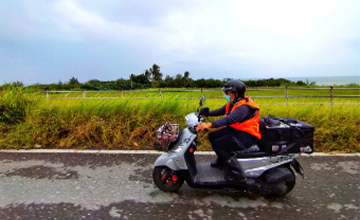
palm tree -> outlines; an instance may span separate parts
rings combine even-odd
[[[160,71],[160,67],[158,65],[154,64],[153,64],[152,68],[149,69],[150,72],[154,80],[159,81],[161,80],[163,75]]]
[[[145,70],[144,76],[145,74],[146,78],[150,80],[151,74],[152,73],[148,70]]]
[[[189,78],[190,73],[187,71],[185,72],[184,73],[184,78],[183,76],[184,80],[188,80]]]
[[[183,81],[183,85],[181,86],[185,87],[188,87],[191,83],[192,79],[189,77],[190,75],[189,71],[185,71],[187,72],[184,72]]]

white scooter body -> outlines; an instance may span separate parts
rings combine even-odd
[[[196,161],[194,154],[197,147],[197,137],[196,126],[203,122],[203,118],[197,113],[190,113],[185,117],[187,128],[183,129],[176,142],[172,144],[167,151],[157,158],[154,165],[153,178],[156,185],[163,191],[175,191],[179,189],[185,180],[190,187],[199,188],[218,188],[238,190],[275,195],[283,195],[291,191],[295,184],[295,176],[290,167],[291,164],[297,172],[303,176],[302,169],[300,165],[295,158],[298,154],[290,154],[270,155],[264,152],[241,152],[235,156],[244,170],[248,179],[247,183],[243,184],[236,182],[229,182],[224,179],[225,171],[221,169],[210,166],[210,161]],[[249,149],[254,149],[258,146],[254,146]]]

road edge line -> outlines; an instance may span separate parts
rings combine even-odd
[[[86,150],[64,149],[32,149],[24,150],[26,149],[21,149],[19,150],[0,150],[0,153],[69,153],[90,154],[155,154],[159,155],[163,153],[162,151],[148,150]],[[316,153],[308,154],[304,153],[300,155],[309,157],[316,156],[360,156],[360,153],[330,153],[314,152]],[[215,152],[211,151],[198,151],[194,153],[197,155],[215,155]]]

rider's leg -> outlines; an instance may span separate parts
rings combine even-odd
[[[214,144],[215,140],[224,136],[224,135],[228,135],[229,133],[226,128],[223,128],[216,130],[209,133],[209,140],[212,144],[212,147],[215,152],[217,152],[214,149]],[[211,162],[211,166],[214,167],[218,167],[222,166],[222,162],[218,156],[214,161]]]
[[[228,160],[231,156],[231,152],[236,151],[238,151],[242,149],[239,145],[239,144],[235,142],[232,136],[227,130],[226,128],[221,128],[209,134],[209,139],[212,145],[213,150],[215,151],[220,160],[220,161],[224,162]]]
[[[232,151],[237,151],[241,149],[238,144],[234,141],[231,134],[226,134],[224,135],[214,140],[213,139],[212,145],[213,149],[216,153],[217,154],[219,159],[225,167],[227,171],[227,175],[225,177],[226,180],[231,181],[235,181],[244,182],[246,181],[246,177],[244,172],[240,164],[231,154]]]

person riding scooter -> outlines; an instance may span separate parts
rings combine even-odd
[[[246,149],[257,143],[262,138],[259,129],[259,119],[260,109],[258,105],[247,96],[245,94],[246,86],[242,81],[236,80],[229,80],[222,89],[221,88],[228,103],[224,106],[222,108],[211,111],[205,116],[214,116],[227,115],[224,117],[208,123],[202,123],[197,126],[196,130],[199,131],[210,128],[215,128],[224,127],[209,133],[209,139],[212,145],[213,150],[215,151],[218,157],[215,161],[211,162],[212,167],[224,166],[226,171],[225,180],[230,181],[246,182],[247,179],[243,169],[236,159],[232,156],[232,152]]]

